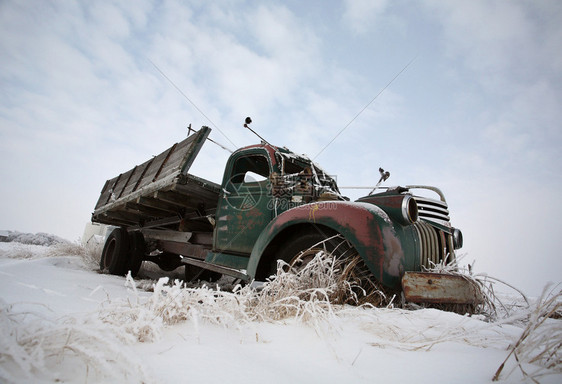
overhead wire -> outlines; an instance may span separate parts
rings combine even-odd
[[[236,144],[207,116],[179,87],[151,60],[148,57],[147,59],[162,76],[182,95],[199,113],[211,123],[211,125],[219,131],[235,148],[237,148]],[[224,149],[232,153],[234,151],[208,138],[208,140],[218,145]]]
[[[313,161],[320,156],[326,148],[332,144],[351,124],[371,105],[390,85],[414,62],[418,55],[416,55],[387,83],[377,94],[374,98],[370,101],[350,120],[322,149],[317,155],[313,157]]]

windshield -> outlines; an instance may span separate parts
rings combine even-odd
[[[323,194],[329,194],[338,199],[345,199],[340,193],[335,179],[331,177],[322,169],[307,158],[298,156],[292,153],[287,153],[277,152],[279,161],[281,163],[282,175],[278,176],[277,185],[282,186],[285,192],[304,194],[309,194],[313,197],[319,197]]]

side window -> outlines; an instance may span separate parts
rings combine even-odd
[[[265,157],[260,155],[255,155],[253,156],[248,156],[237,159],[234,165],[230,182],[238,184],[263,181],[269,177],[269,163]]]
[[[262,182],[268,179],[269,178],[251,171],[247,171],[245,175],[243,180],[245,184],[250,183],[257,183]]]

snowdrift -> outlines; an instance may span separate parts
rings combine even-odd
[[[562,380],[560,349],[562,344],[561,295],[559,287],[545,291],[544,296],[527,304],[515,296],[503,296],[494,315],[460,315],[435,309],[408,310],[389,307],[380,308],[334,304],[333,293],[337,290],[329,268],[311,285],[307,274],[283,274],[257,290],[250,286],[237,286],[234,281],[221,280],[219,285],[202,283],[188,288],[172,274],[158,280],[149,279],[150,273],[141,274],[137,280],[101,274],[96,271],[99,246],[82,247],[68,242],[46,241],[49,237],[39,233],[37,240],[30,236],[20,236],[27,244],[11,241],[0,245],[0,382],[86,382],[91,383],[113,381],[155,383],[171,381],[216,383],[291,382],[414,382],[418,383],[453,382],[458,383],[525,382],[558,383]]]

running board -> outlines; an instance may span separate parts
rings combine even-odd
[[[201,260],[194,259],[186,257],[184,257],[180,260],[182,264],[194,265],[202,268],[230,276],[246,281],[251,281],[251,277],[244,273],[239,270],[206,262]]]

